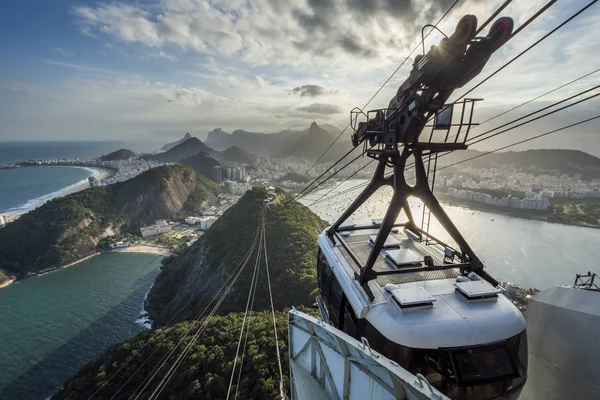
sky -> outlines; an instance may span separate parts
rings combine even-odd
[[[215,127],[230,132],[236,129],[267,133],[290,129],[306,129],[312,121],[343,127],[349,122],[349,109],[362,106],[420,42],[422,25],[436,22],[455,0],[210,0],[172,0],[102,1],[74,0],[23,0],[6,2],[0,15],[0,140],[83,140],[172,141],[188,132],[202,138]],[[484,120],[600,67],[599,5],[595,5],[469,95],[486,99],[477,105],[475,120]],[[456,98],[589,2],[582,0],[560,0],[493,56],[482,73],[450,97]],[[490,149],[600,113],[597,98],[486,142],[480,149]],[[595,122],[528,144],[529,148],[543,147],[580,149],[600,156],[599,123]],[[483,131],[600,83],[600,72],[476,129]],[[461,16],[474,13],[481,24],[503,1],[461,0],[438,27],[450,35]],[[500,14],[514,17],[516,27],[536,12],[546,0],[515,0]],[[409,73],[415,52],[368,108],[385,107]],[[442,38],[437,32],[426,39],[426,50]]]

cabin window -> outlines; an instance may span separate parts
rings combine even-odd
[[[330,313],[330,318],[331,324],[337,328],[342,328],[341,324],[342,312],[342,301],[344,297],[343,291],[340,285],[334,276],[331,281],[331,291],[329,307]]]
[[[346,297],[344,309],[343,324],[343,331],[347,333],[353,337],[356,337],[356,331],[357,319],[352,307]]]
[[[318,268],[319,289],[324,302],[328,310],[329,314],[330,323],[337,328],[340,328],[341,316],[342,299],[344,298],[343,290],[337,281],[329,264],[326,258],[320,250],[319,252],[317,270]]]
[[[404,368],[414,374],[421,373],[436,388],[444,392],[451,398],[459,398],[467,400],[486,400],[501,397],[507,399],[516,399],[526,379],[527,355],[527,340],[525,331],[520,334],[499,343],[477,347],[467,348],[435,349],[424,349],[405,347],[387,339],[372,325],[367,320],[361,320],[364,327],[363,335],[369,342],[371,347],[385,356],[397,362]],[[349,333],[349,328],[344,320],[344,330]]]
[[[450,351],[450,355],[458,383],[477,383],[512,379],[519,376],[517,369],[506,344],[502,343],[497,345],[472,348],[462,349]]]
[[[318,280],[320,292],[324,301],[328,306],[330,294],[330,283],[333,277],[333,273],[331,269],[327,260],[319,249],[318,262]]]

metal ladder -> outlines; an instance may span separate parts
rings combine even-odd
[[[432,160],[432,153],[429,153],[428,157],[427,166],[427,181],[430,186],[432,194],[434,190],[437,166],[438,154],[436,151],[433,158],[433,169],[431,168]],[[424,203],[423,205],[422,215],[421,222],[421,230],[427,233],[425,236],[425,244],[427,245],[429,241],[429,230],[431,219],[431,213],[428,207]],[[423,241],[423,235],[421,235],[421,241]]]

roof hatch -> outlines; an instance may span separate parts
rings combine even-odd
[[[498,296],[503,290],[496,288],[486,281],[482,280],[471,280],[473,281],[459,282],[455,282],[454,284],[456,288],[454,291],[469,301],[496,301]]]
[[[437,300],[432,296],[422,287],[411,287],[399,289],[396,285],[386,285],[385,288],[392,296],[393,300],[399,305],[401,309],[414,309],[429,308],[433,307],[433,302]]]

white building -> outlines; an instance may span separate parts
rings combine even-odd
[[[190,225],[198,225],[201,230],[207,230],[213,225],[216,220],[216,218],[212,216],[207,216],[205,217],[189,217],[185,219],[185,222],[189,224]]]
[[[152,225],[140,228],[141,232],[143,238],[156,236],[164,233],[171,232],[173,228],[171,224],[164,220],[157,220],[154,225]]]
[[[190,216],[192,217],[189,217],[185,218],[185,222],[190,225],[195,225],[201,221],[203,219],[199,217]]]

